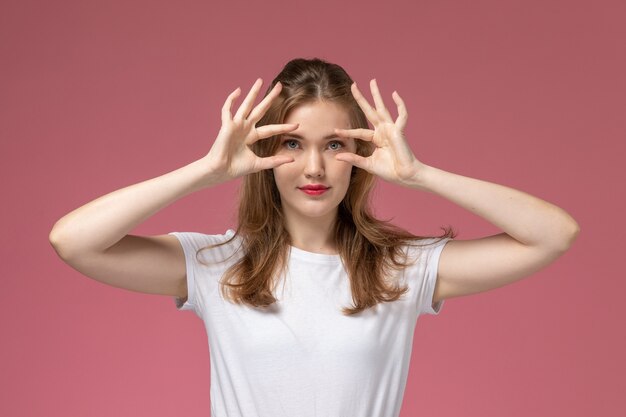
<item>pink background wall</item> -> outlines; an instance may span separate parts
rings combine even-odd
[[[402,416],[623,416],[625,363],[623,243],[625,202],[624,179],[626,92],[626,10],[622,1],[485,1],[285,2],[117,1],[2,1],[0,13],[0,119],[2,196],[2,250],[0,416],[209,416],[209,354],[202,322],[188,312],[176,312],[172,299],[107,287],[76,272],[58,258],[47,240],[50,229],[59,217],[103,194],[171,171],[205,155],[219,129],[219,111],[227,95],[239,85],[246,94],[256,77],[264,78],[263,90],[287,61],[296,57],[319,57],[342,65],[369,96],[368,81],[376,76],[386,103],[396,117],[390,93],[396,88],[407,104],[410,118],[406,132],[417,158],[439,168],[521,189],[563,207],[580,223],[582,232],[572,249],[548,268],[518,283],[486,293],[448,300],[440,316],[423,316],[418,323]],[[439,226],[451,224],[459,231],[461,240],[499,232],[494,226],[443,199],[381,182],[376,195],[377,213],[418,234],[439,234]],[[134,230],[134,234],[163,234],[173,230],[221,233],[234,224],[236,181],[181,199]]]

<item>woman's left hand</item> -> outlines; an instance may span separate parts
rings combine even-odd
[[[349,152],[338,153],[335,158],[363,169],[388,181],[402,185],[415,181],[419,172],[426,166],[416,159],[404,137],[403,133],[408,116],[404,103],[396,91],[391,94],[398,107],[398,119],[394,122],[384,104],[375,79],[372,79],[370,85],[376,108],[372,108],[358,89],[355,82],[351,87],[353,95],[369,121],[373,124],[376,130],[366,129],[335,129],[335,133],[341,137],[360,139],[371,142],[376,146],[371,156],[365,157]]]

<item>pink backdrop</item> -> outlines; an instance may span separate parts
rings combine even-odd
[[[626,405],[623,382],[625,368],[623,243],[626,74],[626,10],[622,1],[393,1],[365,3],[358,1],[279,2],[115,1],[2,1],[0,13],[0,115],[2,194],[2,315],[0,416],[209,416],[209,354],[202,322],[189,312],[176,312],[172,299],[108,287],[78,273],[58,259],[48,241],[49,230],[59,217],[103,194],[172,171],[206,154],[220,126],[219,111],[227,95],[239,85],[246,94],[256,77],[264,78],[263,90],[287,61],[295,57],[319,57],[342,65],[370,97],[367,81],[375,77],[395,118],[391,92],[396,88],[409,107],[407,134],[417,158],[438,168],[518,188],[563,207],[580,223],[582,232],[572,249],[548,268],[516,284],[477,295],[447,300],[440,316],[423,316],[418,323],[402,416],[621,416]],[[439,226],[452,224],[465,240],[499,232],[494,226],[441,198],[380,182],[376,196],[376,213],[418,234],[439,234]],[[132,233],[150,235],[178,231],[221,233],[234,225],[236,182],[185,197],[148,220]]]

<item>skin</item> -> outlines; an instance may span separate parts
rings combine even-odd
[[[334,103],[318,101],[297,107],[291,111],[285,121],[287,123],[297,123],[299,127],[282,138],[280,147],[276,155],[290,156],[294,160],[273,169],[275,181],[280,194],[287,229],[292,239],[292,245],[304,250],[321,253],[336,253],[335,245],[330,238],[333,223],[337,215],[338,206],[343,199],[348,189],[352,167],[350,163],[338,160],[336,156],[343,152],[356,152],[355,139],[338,137],[334,132],[334,128],[346,128],[350,126],[347,112],[339,105]],[[326,192],[320,195],[309,195],[297,188],[309,184],[320,184],[330,187]],[[301,136],[297,138],[290,134]],[[330,136],[335,138],[323,139]]]
[[[515,282],[547,266],[568,250],[580,232],[580,226],[567,212],[553,204],[521,191],[502,185],[460,175],[430,166],[417,159],[410,148],[403,133],[408,119],[408,112],[402,99],[395,90],[391,95],[397,106],[398,118],[394,121],[386,108],[375,79],[369,82],[375,106],[371,106],[358,89],[355,82],[351,87],[353,95],[375,129],[337,130],[341,136],[357,138],[373,142],[377,146],[372,155],[366,158],[354,154],[344,153],[335,158],[354,164],[386,180],[407,188],[433,193],[454,203],[483,218],[504,232],[476,239],[464,240],[455,239],[446,244],[440,256],[433,304],[444,299],[484,292]]]
[[[232,104],[242,91],[238,88],[227,97],[221,112],[222,126],[210,150],[204,157],[169,173],[125,187],[91,201],[58,220],[50,234],[50,241],[61,258],[83,273],[109,285],[147,293],[186,297],[185,258],[179,243],[174,236],[139,236],[129,234],[138,224],[184,196],[254,172],[272,168],[278,174],[282,197],[285,201],[289,229],[301,249],[323,253],[335,253],[329,240],[328,225],[343,192],[348,169],[352,164],[401,187],[435,194],[481,217],[503,232],[477,239],[448,241],[441,253],[433,301],[483,292],[512,283],[545,267],[568,250],[580,232],[580,226],[567,212],[551,203],[510,187],[460,175],[425,164],[415,156],[404,134],[408,116],[406,106],[397,92],[391,94],[399,112],[395,122],[386,108],[375,79],[369,82],[375,106],[371,106],[354,83],[351,92],[374,129],[349,129],[341,111],[324,105],[314,105],[292,113],[289,120],[296,123],[255,127],[283,87],[278,82],[257,106],[253,105],[263,83],[259,77],[235,114],[231,113]],[[305,138],[295,150],[260,158],[249,147],[257,141],[297,130]],[[343,152],[330,153],[320,139],[334,129],[340,138],[370,141],[376,146],[371,156],[357,156],[348,144]],[[335,189],[322,199],[303,198],[294,187],[314,179],[327,181]],[[135,265],[151,265],[150,269]]]
[[[339,108],[333,110],[326,105],[314,105],[292,114],[289,121],[296,124],[271,125],[255,128],[254,124],[260,119],[282,87],[278,84],[260,104],[252,110],[252,105],[263,80],[258,79],[234,118],[230,113],[231,102],[239,93],[239,88],[229,96],[222,111],[222,130],[202,164],[208,169],[204,181],[213,184],[263,169],[274,169],[279,177],[281,196],[288,204],[285,212],[296,246],[313,252],[334,253],[328,227],[336,209],[349,165],[357,166],[385,180],[403,187],[436,194],[481,217],[501,229],[501,233],[470,240],[453,239],[446,244],[440,257],[433,303],[449,298],[479,293],[510,284],[547,266],[568,250],[580,232],[579,224],[566,212],[555,205],[526,193],[506,186],[456,174],[425,164],[415,156],[404,134],[408,118],[406,106],[396,90],[391,95],[397,107],[398,117],[394,121],[384,103],[375,79],[369,81],[374,107],[366,100],[354,82],[351,87],[351,93],[375,129],[348,129]],[[302,142],[302,150],[278,153],[270,157],[259,158],[246,145],[277,134],[291,132],[297,130],[307,139]],[[333,130],[340,138],[370,141],[376,146],[374,151],[368,158],[357,155],[350,149],[329,156],[319,139]],[[318,201],[300,197],[294,187],[314,178],[340,184],[340,192],[328,194],[328,200]]]

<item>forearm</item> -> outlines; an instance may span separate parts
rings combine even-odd
[[[466,209],[483,218],[523,244],[560,250],[567,249],[578,233],[579,227],[576,221],[564,210],[550,203],[521,191],[506,186],[464,176],[425,165],[407,185],[407,186],[436,194]]]
[[[179,199],[214,183],[204,159],[200,159],[180,168],[160,176],[122,188],[100,197],[72,211],[56,222],[49,236],[50,240],[57,251],[67,254],[79,251],[103,251],[116,243],[138,225],[162,209]]]

